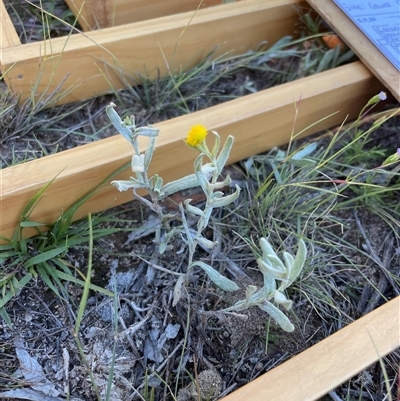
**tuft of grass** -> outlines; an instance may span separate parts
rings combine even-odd
[[[351,312],[342,306],[350,301],[354,309],[360,300],[362,288],[355,278],[361,276],[366,283],[378,289],[366,272],[364,266],[354,261],[354,254],[363,260],[378,263],[396,293],[400,290],[400,281],[391,264],[378,261],[369,247],[367,252],[359,248],[358,239],[365,224],[360,217],[363,212],[376,217],[377,222],[386,227],[394,238],[399,239],[400,208],[395,196],[400,190],[399,174],[396,168],[387,168],[380,165],[394,149],[386,149],[376,141],[372,144],[373,132],[400,116],[400,108],[363,118],[370,121],[369,126],[359,127],[366,122],[361,119],[336,132],[299,147],[291,142],[286,151],[274,149],[264,155],[252,157],[242,164],[249,178],[249,182],[253,182],[254,199],[251,206],[239,210],[250,210],[247,215],[238,216],[238,220],[249,222],[247,239],[265,236],[280,249],[286,249],[294,246],[294,236],[302,234],[314,243],[313,261],[295,289],[301,298],[307,299],[319,315],[325,319],[347,316]],[[375,243],[377,239],[370,238]]]
[[[68,250],[73,249],[86,249],[88,243],[94,239],[99,239],[121,230],[117,228],[105,228],[101,225],[103,221],[102,215],[72,225],[72,220],[77,210],[105,184],[110,182],[113,177],[129,166],[125,165],[105,178],[100,184],[77,201],[68,209],[51,225],[30,220],[30,216],[46,190],[52,183],[55,178],[47,184],[28,202],[21,215],[19,224],[16,228],[12,238],[0,237],[6,243],[0,246],[0,265],[1,269],[0,280],[0,288],[2,295],[0,303],[0,314],[9,325],[11,323],[4,306],[34,279],[40,278],[57,296],[66,300],[69,296],[62,284],[63,281],[68,281],[79,285],[85,288],[87,280],[82,272],[68,261]],[[27,228],[37,230],[37,235],[31,238],[24,238],[23,230]],[[112,297],[112,292],[91,284],[89,288],[96,291]]]

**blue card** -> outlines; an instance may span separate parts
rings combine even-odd
[[[400,72],[400,0],[377,0],[373,1],[361,0],[333,0],[342,10],[390,61]]]

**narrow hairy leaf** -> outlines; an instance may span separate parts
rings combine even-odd
[[[307,256],[307,248],[304,241],[301,239],[299,239],[298,246],[298,250],[296,256],[294,260],[293,266],[289,273],[288,281],[286,285],[286,288],[290,286],[296,279],[299,275],[304,266]]]
[[[233,136],[228,136],[228,137],[217,159],[216,160],[217,171],[217,175],[221,175],[222,170],[226,164],[230,154],[233,144],[234,140]]]
[[[203,262],[199,261],[195,262],[190,266],[197,266],[203,269],[208,276],[217,286],[225,291],[236,291],[239,289],[238,285],[234,282],[223,276],[217,271],[209,265]]]
[[[293,332],[294,330],[294,326],[290,321],[286,315],[278,308],[270,302],[266,300],[266,302],[258,305],[259,308],[264,311],[268,313],[284,331],[289,332]]]

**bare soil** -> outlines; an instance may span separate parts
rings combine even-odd
[[[289,294],[295,305],[289,315],[296,327],[293,333],[284,332],[260,310],[255,308],[237,315],[218,313],[221,309],[243,298],[246,284],[261,285],[262,279],[250,249],[232,232],[235,222],[234,208],[257,206],[239,199],[231,210],[218,211],[207,235],[221,242],[221,252],[213,256],[213,265],[241,285],[240,293],[232,295],[219,290],[199,271],[191,276],[182,300],[173,308],[172,300],[175,278],[146,262],[155,249],[151,233],[147,228],[152,215],[135,201],[118,208],[119,217],[126,221],[120,231],[95,242],[92,282],[117,292],[117,317],[112,298],[91,291],[80,333],[73,333],[82,288],[66,283],[64,299],[57,296],[38,278],[8,303],[7,310],[12,320],[12,328],[0,320],[0,390],[25,389],[33,392],[26,399],[59,400],[67,397],[71,400],[97,400],[92,380],[96,383],[101,399],[105,399],[109,375],[114,363],[113,385],[110,399],[114,401],[140,400],[154,390],[154,400],[173,400],[172,393],[180,401],[210,400],[220,398],[254,379],[399,294],[400,256],[400,235],[368,209],[357,211],[349,210],[338,213],[337,219],[347,224],[331,227],[331,231],[346,238],[351,247],[331,251],[330,260],[316,278],[306,272]],[[58,122],[55,117],[67,109],[44,110],[34,118],[36,128],[22,137],[17,135],[1,138],[2,161],[6,166],[16,159],[33,158],[114,134],[112,128],[98,129],[109,124],[103,109],[113,98],[107,95],[89,102]],[[339,399],[380,401],[387,398],[383,374],[378,362],[334,392]],[[256,91],[268,87],[266,77],[250,70],[243,70],[217,83],[209,91],[226,99],[237,95],[237,90],[246,93],[247,82],[253,82]],[[333,305],[326,304],[323,311],[305,296],[308,285],[317,285],[318,280],[331,281]],[[178,240],[158,263],[174,272],[184,272],[186,254]],[[20,350],[26,350],[31,358],[38,363],[49,383],[45,389],[26,379],[23,368],[28,360],[20,355]],[[399,125],[379,130],[370,146],[384,143],[390,155],[399,145]],[[70,264],[83,272],[87,270],[88,248],[69,249],[65,257]],[[141,108],[132,111],[144,125],[176,116],[173,108],[148,118],[150,109]],[[240,163],[224,171],[249,188],[250,196],[257,190],[256,184],[245,172]],[[385,360],[390,380],[397,378],[398,353],[394,353]],[[184,198],[196,196],[196,192],[176,194],[165,206],[171,210]],[[217,103],[206,96],[193,102],[198,108]],[[78,334],[86,360],[82,359],[75,338]],[[202,250],[197,257],[209,261],[211,256]],[[319,261],[318,249],[314,249],[309,257]],[[296,245],[288,239],[285,247],[296,249]],[[56,122],[49,127],[45,122],[54,117]],[[252,238],[252,222],[246,235]],[[350,267],[352,263],[362,267],[361,271]],[[398,391],[395,384],[392,391],[394,400]],[[5,397],[0,398],[8,400],[20,399],[11,396]],[[322,239],[317,232],[313,241]],[[398,202],[398,190],[392,202]],[[198,205],[203,201],[198,194]]]
[[[232,296],[220,291],[199,272],[192,275],[183,299],[174,308],[171,301],[176,278],[154,268],[145,261],[154,251],[155,245],[147,228],[152,216],[135,201],[120,208],[120,218],[129,220],[137,239],[133,240],[129,231],[123,230],[95,242],[92,282],[118,292],[118,316],[115,317],[113,299],[91,292],[79,336],[86,358],[86,367],[77,348],[73,329],[82,289],[70,284],[65,285],[67,300],[57,297],[39,279],[15,297],[6,308],[12,320],[12,328],[3,323],[0,327],[0,343],[3,351],[0,372],[0,388],[8,389],[15,386],[32,388],[18,369],[22,364],[16,352],[21,345],[39,365],[59,395],[70,394],[72,400],[96,400],[87,368],[91,370],[102,399],[105,395],[115,347],[115,367],[111,400],[141,399],[136,392],[143,394],[145,373],[149,374],[148,386],[154,389],[156,400],[172,400],[171,391],[180,401],[198,400],[196,382],[201,384],[200,390],[204,400],[218,398],[231,392],[305,349],[399,294],[398,280],[393,280],[385,271],[398,278],[400,272],[400,237],[370,211],[344,212],[337,217],[346,222],[346,229],[333,227],[337,234],[347,236],[347,241],[362,250],[341,249],[330,257],[336,260],[323,271],[320,278],[331,277],[338,292],[332,292],[333,306],[327,306],[324,315],[303,295],[302,287],[310,284],[305,274],[289,295],[295,301],[290,317],[296,327],[293,333],[285,333],[259,309],[253,308],[236,316],[217,312],[244,297],[244,289],[247,284],[261,285],[262,279],[250,252],[226,224],[215,224],[207,234],[211,238],[219,238],[222,244],[221,253],[214,256],[213,265],[240,284],[242,290]],[[378,363],[335,392],[343,400],[349,392],[354,399],[383,400],[385,392],[384,379]],[[158,263],[174,272],[184,271],[186,253],[180,254],[182,244],[178,242]],[[66,257],[71,265],[86,271],[88,249],[70,249]],[[337,270],[338,258],[351,260],[364,268],[359,272],[355,269]],[[389,375],[394,380],[398,354],[392,354],[387,361]],[[175,201],[181,201],[188,193],[174,195],[169,205],[171,211]],[[228,168],[227,172],[239,176],[240,166]],[[198,256],[208,262],[210,256],[204,253]],[[214,220],[225,219],[221,210]],[[117,332],[114,325],[116,317],[118,322]],[[360,233],[360,223],[365,233]]]

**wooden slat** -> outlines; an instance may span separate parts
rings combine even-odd
[[[321,1],[319,0],[306,0],[326,21],[337,33],[358,56],[360,59],[394,96],[400,102],[400,73],[396,68],[380,51],[369,39],[332,0]]]
[[[384,305],[327,338],[231,394],[225,397],[220,401],[258,401],[262,400],[285,401],[314,401],[362,371],[382,357],[395,350],[400,346],[400,297],[397,297]]]
[[[68,6],[78,19],[79,23],[84,31],[88,31],[117,25],[112,23],[115,13],[114,5],[108,0],[65,0]]]
[[[2,50],[9,47],[21,45],[18,35],[12,22],[4,5],[3,0],[0,0],[0,23],[1,21],[0,28],[0,64],[3,58]]]
[[[8,84],[18,94],[22,92],[21,102],[31,96],[31,88],[37,84],[36,92],[37,96],[44,92],[51,93],[58,88],[61,82],[65,79],[60,91],[75,87],[74,91],[59,99],[59,104],[88,98],[111,91],[110,82],[114,88],[120,88],[124,85],[113,69],[123,71],[126,76],[135,76],[139,70],[145,75],[149,72],[151,77],[156,78],[159,70],[162,77],[169,73],[187,69],[196,65],[215,49],[215,57],[230,51],[239,54],[255,48],[263,41],[273,44],[284,36],[293,34],[298,17],[293,7],[297,5],[305,5],[299,0],[248,0],[200,10],[193,16],[192,12],[185,13],[82,34],[75,34],[68,38],[57,38],[50,41],[27,44],[16,48],[3,50],[4,69],[14,65],[5,78]]]
[[[186,146],[182,139],[193,124],[204,124],[208,129],[218,131],[223,139],[232,134],[236,138],[229,163],[234,162],[289,142],[295,118],[295,103],[299,101],[299,114],[295,123],[295,131],[298,132],[330,114],[339,111],[336,115],[310,128],[304,135],[308,135],[341,123],[346,117],[355,118],[361,109],[372,96],[379,92],[380,84],[360,62],[351,64],[263,91],[194,113],[155,125],[161,129],[152,165],[152,173],[158,173],[164,178],[164,182],[179,178],[186,174],[193,172],[193,161],[197,154]],[[3,212],[1,230],[4,236],[11,236],[23,208],[35,193],[58,174],[56,181],[49,187],[45,196],[32,215],[33,220],[49,223],[57,219],[61,211],[66,209],[110,174],[129,161],[132,153],[130,146],[121,136],[116,136],[53,155],[0,171],[2,183],[0,202],[0,208]],[[132,200],[132,193],[120,193],[113,187],[108,186],[84,205],[75,218],[85,217],[89,211],[93,213]],[[128,170],[120,179],[127,179],[130,175]],[[118,107],[117,111],[123,115],[124,111]]]
[[[86,31],[132,23],[190,11],[222,4],[224,0],[167,0],[169,1],[161,0],[66,0],[66,2],[74,14],[79,17],[79,21],[84,30]]]

